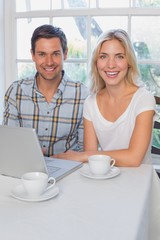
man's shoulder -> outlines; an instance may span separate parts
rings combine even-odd
[[[34,82],[34,79],[22,79],[20,80],[14,81],[8,88],[6,92],[6,95],[17,94],[17,92],[22,90],[23,91],[30,91],[33,86]]]
[[[78,90],[81,94],[81,97],[84,98],[86,98],[89,94],[89,90],[87,86],[83,83],[79,81],[72,81],[68,83],[70,84],[70,86],[74,87],[77,92]]]
[[[22,86],[29,86],[34,84],[34,78],[25,78],[27,79],[22,79],[17,81],[17,85]]]
[[[77,80],[73,80],[65,74],[64,77],[64,79],[63,80],[67,83],[65,84],[70,85],[74,87],[84,87],[82,86],[86,87],[85,86],[81,81]]]
[[[23,79],[15,81],[10,85],[10,88],[14,88],[20,86],[18,87],[33,85],[34,81],[34,79]]]
[[[83,92],[83,94],[87,96],[89,94],[89,90],[87,86],[83,83],[80,81],[75,81],[69,78],[69,77],[65,75],[64,80],[66,84],[67,88],[68,87],[74,88]]]

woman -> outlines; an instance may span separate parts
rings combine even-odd
[[[102,34],[98,40],[97,44],[94,49],[91,61],[91,95],[85,100],[83,113],[84,119],[84,152],[79,153],[70,151],[58,157],[83,161],[87,161],[88,156],[94,154],[104,154],[109,155],[116,160],[116,166],[138,166],[142,163],[151,163],[151,144],[153,123],[153,119],[155,112],[155,100],[153,95],[144,88],[138,86],[137,81],[139,76],[139,72],[133,48],[128,35],[124,30],[116,29]]]

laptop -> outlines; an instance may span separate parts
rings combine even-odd
[[[46,173],[50,176],[54,177],[57,181],[76,170],[80,168],[84,163],[75,161],[69,160],[63,160],[54,158],[44,157],[40,145],[35,129],[30,128],[18,127],[0,125],[0,174],[13,177],[20,178],[23,173],[27,172],[38,171]]]

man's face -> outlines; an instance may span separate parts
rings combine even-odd
[[[63,65],[64,59],[65,61],[67,57],[67,53],[68,49],[64,54],[63,52],[60,40],[58,39],[60,38],[52,38],[46,39],[47,38],[42,38],[38,40],[35,45],[35,54],[31,49],[32,59],[35,62],[36,68],[39,74],[40,78],[42,78],[46,80],[56,80],[60,81],[62,75]]]

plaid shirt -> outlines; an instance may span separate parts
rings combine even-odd
[[[45,156],[50,156],[58,153],[67,151],[69,149],[80,151],[83,149],[83,105],[84,101],[88,94],[88,89],[81,83],[72,81],[64,74],[61,82],[51,102],[48,104],[45,98],[38,90],[36,83],[36,78],[29,80],[29,79],[17,81],[12,84],[7,91],[5,95],[5,108],[3,120],[4,125],[18,126],[22,127],[35,128],[42,148],[46,148]]]

